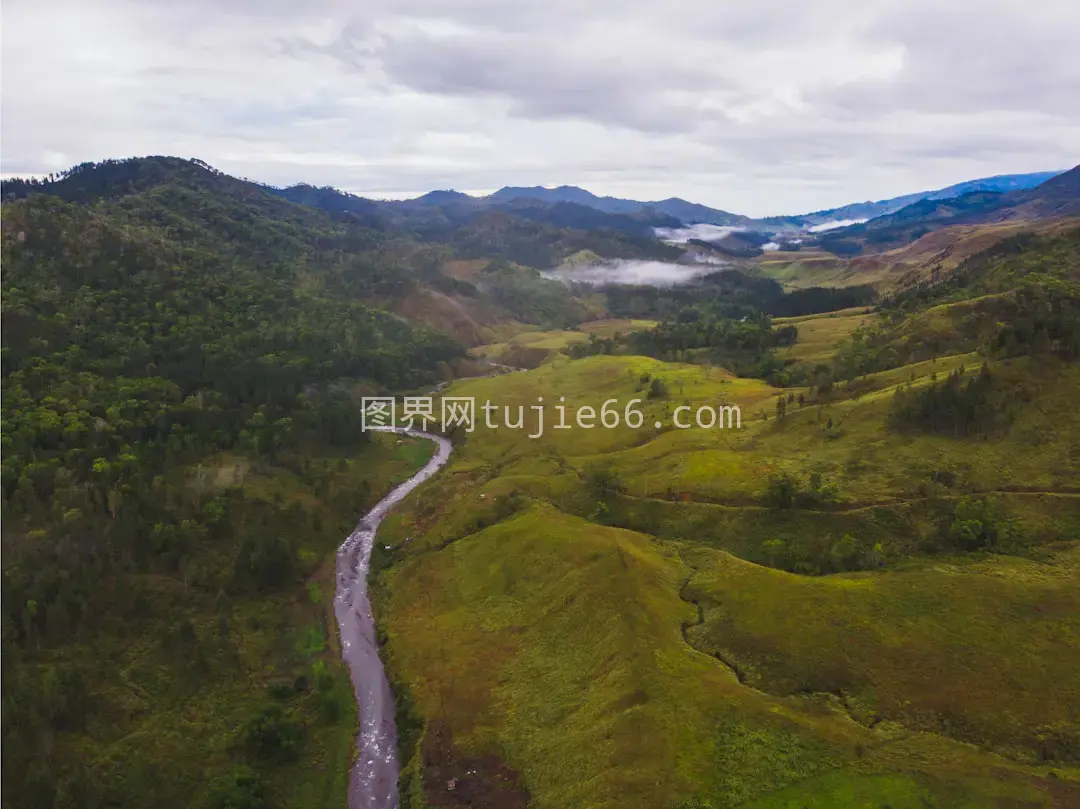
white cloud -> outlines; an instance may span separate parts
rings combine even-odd
[[[67,163],[137,154],[197,156],[224,170],[277,184],[304,181],[386,196],[442,188],[577,184],[598,193],[653,199],[678,196],[748,215],[800,212],[938,187],[978,176],[1069,167],[1078,161],[1080,58],[1068,32],[1080,29],[1080,6],[1064,2],[1031,6],[1008,0],[933,2],[926,0],[695,2],[536,0],[370,0],[361,7],[338,0],[236,0],[226,6],[206,0],[54,0],[7,0],[3,10],[2,172],[49,172]]]

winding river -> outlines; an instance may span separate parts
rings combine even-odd
[[[378,526],[390,509],[418,486],[430,478],[449,458],[452,447],[450,441],[440,436],[403,428],[385,427],[372,429],[426,439],[436,443],[437,451],[421,470],[395,488],[364,516],[337,551],[335,611],[339,626],[343,659],[349,667],[359,710],[358,756],[350,773],[348,799],[348,809],[396,809],[398,805],[397,787],[398,769],[394,698],[378,655],[375,625],[367,592],[367,576],[372,548]]]

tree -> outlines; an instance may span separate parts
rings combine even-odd
[[[787,543],[782,539],[769,539],[761,544],[766,556],[768,566],[773,567],[781,567],[787,555]]]
[[[859,550],[857,541],[850,534],[846,534],[831,546],[829,553],[830,562],[833,570],[840,572],[856,569]]]
[[[947,534],[948,541],[953,545],[963,550],[975,550],[992,547],[1005,542],[1009,537],[1009,526],[1000,514],[996,504],[992,499],[967,496],[963,498],[957,503]]]
[[[781,472],[770,477],[764,499],[769,506],[778,509],[785,510],[794,508],[799,490],[799,485],[795,476],[787,472]]]
[[[297,759],[303,735],[304,729],[293,713],[287,712],[279,705],[266,706],[248,722],[243,731],[243,738],[249,749],[261,758],[278,763],[286,763]]]
[[[261,776],[250,767],[242,766],[236,768],[225,778],[215,784],[211,791],[209,802],[212,809],[266,809],[265,789]]]
[[[586,474],[586,485],[594,497],[601,500],[606,500],[614,496],[625,493],[627,488],[615,470],[607,465],[595,465]]]

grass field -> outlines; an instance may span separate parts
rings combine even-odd
[[[994,368],[1028,393],[1005,433],[987,442],[895,433],[884,425],[896,385],[924,385],[962,364],[974,374],[980,359],[961,354],[876,373],[777,420],[773,404],[784,391],[716,369],[629,356],[557,357],[531,372],[458,382],[446,393],[517,408],[545,399],[545,432],[538,438],[536,414],[527,413],[522,430],[478,428],[454,439],[459,447],[442,475],[415,493],[381,528],[374,593],[389,672],[411,705],[415,738],[404,774],[405,807],[446,805],[440,779],[454,777],[490,806],[523,807],[1071,807],[1080,801],[1075,732],[1080,709],[1080,609],[1075,539],[1080,535],[1078,418],[1070,405],[1080,393],[1080,369],[1063,363],[1016,360]],[[959,497],[993,491],[1019,543],[1010,556],[935,552],[942,525]],[[825,553],[846,533],[879,570],[808,577],[773,569],[782,554]],[[560,395],[571,414],[579,406],[640,399],[643,428],[551,430]],[[805,480],[811,471],[835,487],[835,500],[817,510],[778,511],[764,502],[770,477],[783,470]],[[739,405],[741,430],[657,429],[682,405]],[[823,345],[848,333],[862,314],[850,311],[833,318],[809,318]],[[591,469],[612,470],[626,492],[607,498],[590,490]],[[649,400],[644,379],[663,378],[668,395]],[[515,786],[485,793],[492,783]]]
[[[756,260],[754,267],[762,274],[778,282],[788,289],[798,289],[819,286],[848,286],[878,281],[883,276],[865,277],[853,272],[845,261],[834,254],[823,251],[804,250],[793,252],[772,251],[764,254]]]
[[[855,329],[872,322],[875,318],[866,307],[857,307],[834,312],[799,317],[773,318],[774,327],[791,325],[798,329],[797,343],[789,347],[778,349],[777,353],[781,358],[813,363],[828,363],[835,352],[837,344],[848,337]]]
[[[532,806],[674,807],[694,799],[707,806],[786,805],[860,806],[870,799],[914,806],[1053,806],[1038,784],[1049,768],[1015,764],[932,734],[914,732],[902,726],[865,726],[828,700],[774,695],[740,682],[728,665],[694,648],[695,589],[711,581],[684,562],[677,544],[657,543],[645,535],[596,525],[539,505],[498,524],[397,565],[382,581],[389,666],[421,715],[443,727],[461,757],[453,775],[482,784],[496,767],[513,770],[528,789]],[[406,791],[419,799],[417,756],[406,770]],[[711,631],[717,607],[710,603],[704,614]],[[822,632],[829,634],[828,614],[821,614]],[[473,761],[488,762],[489,771],[475,769]],[[963,650],[963,639],[953,639],[951,647]],[[816,668],[813,655],[803,665]],[[493,805],[526,806],[520,801]]]
[[[863,724],[892,720],[905,728],[940,732],[1036,762],[1054,755],[1054,746],[1075,746],[1080,740],[1080,656],[1063,653],[1061,639],[1080,637],[1080,548],[1072,546],[1039,561],[999,556],[918,561],[883,573],[857,573],[811,578],[757,566],[722,552],[700,549],[688,555],[697,571],[686,586],[685,595],[703,606],[703,623],[687,633],[693,646],[730,662],[749,685],[777,694],[823,694],[835,697]],[[1009,709],[1003,712],[1000,700],[1008,694]]]
[[[1076,216],[1040,221],[1027,221],[972,225],[955,225],[935,230],[907,245],[891,250],[843,259],[829,252],[810,249],[792,252],[768,252],[757,259],[754,265],[758,271],[791,289],[819,286],[843,286],[873,284],[882,292],[921,279],[927,279],[935,269],[947,275],[967,258],[1020,231],[1051,233],[1063,232],[1076,226]]]
[[[623,319],[604,319],[582,323],[578,328],[552,331],[529,331],[516,334],[504,341],[480,346],[472,350],[472,354],[490,361],[521,368],[535,368],[560,353],[565,353],[570,346],[587,342],[591,334],[601,338],[611,338],[618,334],[628,334],[634,331],[648,330],[656,326],[656,321]]]

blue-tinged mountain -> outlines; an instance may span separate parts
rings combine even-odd
[[[1080,216],[1080,165],[1068,171],[1055,174],[1036,187],[1003,192],[992,190],[971,190],[951,198],[927,197],[916,201],[898,210],[861,223],[829,231],[817,238],[820,246],[840,255],[855,255],[862,252],[877,252],[909,243],[935,230],[956,225],[974,225]]]
[[[936,190],[919,192],[882,200],[854,203],[836,208],[817,211],[791,218],[805,225],[815,226],[830,222],[873,219],[893,213],[922,200],[939,200],[955,198],[974,192],[996,192],[1001,193],[1031,189],[1062,173],[1058,170],[1032,173],[999,175],[962,182]]]

